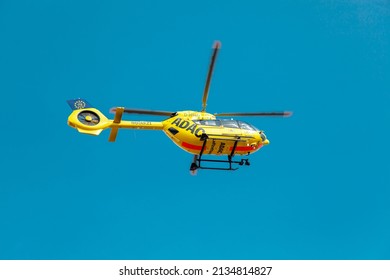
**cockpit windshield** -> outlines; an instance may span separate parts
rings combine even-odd
[[[263,131],[260,131],[260,136],[263,142],[266,140],[267,140],[267,138]]]
[[[242,121],[238,121],[239,124],[241,129],[243,129],[253,131],[257,131],[257,129],[251,125],[247,123]]]

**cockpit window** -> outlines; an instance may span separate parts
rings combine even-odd
[[[194,120],[194,123],[207,126],[221,126],[221,121],[219,120]]]
[[[224,127],[233,128],[239,128],[238,122],[234,120],[222,120],[222,124]]]
[[[238,121],[240,128],[246,130],[256,131],[256,129],[252,126],[247,123],[240,121]]]
[[[258,131],[258,129],[251,125],[247,123],[242,121],[230,120],[194,120],[193,122],[199,125],[212,126],[223,126],[229,128],[239,128],[247,130],[256,131]]]
[[[260,134],[262,141],[265,141],[267,139],[266,136],[262,130],[260,133]]]

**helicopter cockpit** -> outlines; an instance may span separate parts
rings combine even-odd
[[[262,142],[266,141],[267,139],[266,135],[265,135],[264,131],[260,130],[255,127],[254,126],[242,121],[237,121],[241,129],[245,129],[246,130],[259,132],[260,136],[262,140]]]
[[[267,140],[267,138],[263,131],[262,131],[258,129],[254,126],[245,122],[241,121],[234,120],[228,119],[218,119],[214,120],[194,120],[195,123],[201,125],[210,126],[214,126],[232,128],[243,129],[243,130],[259,132],[262,140],[263,142]]]

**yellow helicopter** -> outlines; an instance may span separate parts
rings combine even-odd
[[[213,46],[213,50],[210,63],[203,95],[201,111],[163,111],[136,109],[121,107],[112,108],[110,112],[115,113],[114,120],[109,119],[83,99],[67,100],[73,111],[68,118],[68,125],[76,129],[81,133],[93,135],[98,135],[105,129],[112,128],[108,140],[114,143],[119,129],[163,130],[168,137],[177,145],[184,150],[194,155],[190,168],[191,174],[195,175],[198,169],[231,170],[236,170],[238,165],[251,165],[247,157],[239,160],[233,160],[234,155],[247,156],[257,151],[262,147],[270,143],[263,131],[246,122],[230,119],[219,119],[215,117],[249,116],[290,116],[292,112],[264,112],[242,113],[225,113],[211,114],[206,112],[206,106],[213,71],[218,52],[222,44],[217,40]],[[150,121],[134,121],[122,120],[123,113],[161,116],[168,118],[160,122]],[[227,160],[207,157],[206,155],[227,156]],[[218,163],[218,166],[210,166],[210,162]],[[204,166],[207,161],[209,166]]]

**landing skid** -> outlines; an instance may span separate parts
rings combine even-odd
[[[234,164],[238,164],[240,166],[244,165],[249,166],[250,164],[249,159],[233,160],[237,145],[238,142],[243,141],[239,136],[235,137],[231,139],[223,139],[226,141],[233,141],[234,143],[232,151],[228,156],[227,160],[206,159],[202,158],[206,145],[208,140],[221,140],[216,138],[212,138],[205,134],[204,133],[201,137],[203,144],[199,155],[195,155],[193,161],[190,166],[190,172],[192,175],[196,175],[198,169],[219,170],[235,171],[239,167],[233,167]],[[201,164],[205,162],[227,163],[229,167],[218,167],[204,166]]]

